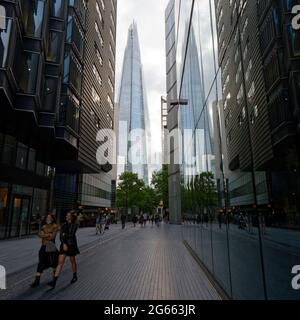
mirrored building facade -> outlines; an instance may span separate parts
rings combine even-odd
[[[298,87],[299,66],[298,33],[291,28],[291,7],[298,2],[282,1],[201,0],[177,1],[171,0],[166,11],[167,84],[168,102],[168,129],[180,128],[182,160],[179,164],[172,163],[169,167],[170,216],[178,215],[184,224],[182,236],[187,246],[194,251],[228,296],[235,299],[299,299],[299,293],[292,288],[292,268],[298,264],[300,248],[299,167],[299,102]],[[171,144],[171,154],[175,149]]]

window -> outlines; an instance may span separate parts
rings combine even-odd
[[[50,11],[51,12],[51,16],[59,18],[63,18],[64,10],[65,0],[54,0],[50,1],[50,3],[51,8]]]
[[[64,83],[71,84],[78,92],[79,93],[81,92],[82,76],[82,68],[81,66],[73,54],[74,53],[66,53],[65,55],[64,68]]]
[[[102,85],[102,79],[98,71],[96,66],[94,64],[93,67],[93,72],[97,81],[100,86]]]
[[[109,95],[107,97],[107,102],[108,102],[111,109],[113,110],[114,109],[114,105]]]
[[[97,104],[100,104],[100,97],[97,92],[95,88],[93,86],[92,89],[92,97],[93,101]]]
[[[100,0],[101,4],[103,10],[105,10],[105,7],[104,0]]]
[[[112,92],[114,92],[114,87],[112,82],[110,78],[108,76],[108,83]]]
[[[24,26],[25,32],[27,36],[30,36],[38,38],[41,37],[42,29],[43,25],[44,13],[45,1],[43,0],[32,1],[30,0],[25,0],[21,1],[21,6]]]
[[[49,61],[55,63],[59,63],[60,57],[61,48],[62,38],[62,34],[61,32],[51,31],[50,29],[49,34],[49,38],[47,52],[47,61]]]
[[[20,70],[19,87],[20,92],[28,94],[35,94],[36,90],[37,80],[38,71],[39,59],[39,55],[35,53],[25,51],[22,56],[22,60],[19,63]]]
[[[96,10],[98,14],[98,16],[100,20],[100,22],[103,22],[103,16],[102,16],[98,2],[96,0]]]
[[[68,19],[66,37],[66,41],[71,44],[74,43],[80,55],[83,55],[83,49],[84,47],[83,42],[84,36],[82,31],[81,30],[79,23],[75,17],[71,16],[69,16]]]
[[[95,45],[95,49],[96,55],[101,66],[103,66],[103,59],[98,48],[96,44]]]
[[[95,21],[95,29],[97,34],[100,41],[101,46],[103,47],[104,45],[103,37],[102,36],[97,23]]]
[[[20,169],[26,169],[27,165],[27,157],[28,147],[26,145],[19,143],[18,142],[17,148],[16,163],[16,167]]]

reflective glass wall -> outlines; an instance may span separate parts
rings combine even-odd
[[[175,1],[176,15],[176,52],[178,101],[188,101],[188,105],[180,105],[178,119],[182,137],[183,162],[181,166],[181,197],[184,240],[197,254],[229,296],[235,299],[300,299],[299,291],[293,289],[293,267],[299,263],[300,255],[299,168],[299,136],[297,132],[298,118],[294,110],[300,106],[292,79],[299,68],[290,73],[290,58],[295,62],[295,51],[285,43],[289,39],[291,17],[288,13],[284,1],[193,0],[187,1]],[[267,29],[272,40],[282,37],[281,46],[266,49],[264,45]],[[272,86],[268,84],[268,74],[278,66],[278,77],[274,75]],[[284,76],[292,80],[288,81],[279,80]],[[263,1],[266,7],[259,7]],[[264,24],[269,23],[269,30]]]

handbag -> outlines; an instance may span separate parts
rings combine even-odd
[[[46,250],[45,248],[46,253],[55,253],[57,251],[56,244],[52,241],[48,242],[46,245]]]

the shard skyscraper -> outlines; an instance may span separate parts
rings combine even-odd
[[[150,130],[148,109],[141,57],[137,26],[134,21],[129,29],[127,45],[125,50],[118,105],[119,109],[119,123],[118,158],[118,175],[126,171],[137,173],[140,179],[144,180],[145,184],[149,184],[148,167],[148,151]]]

